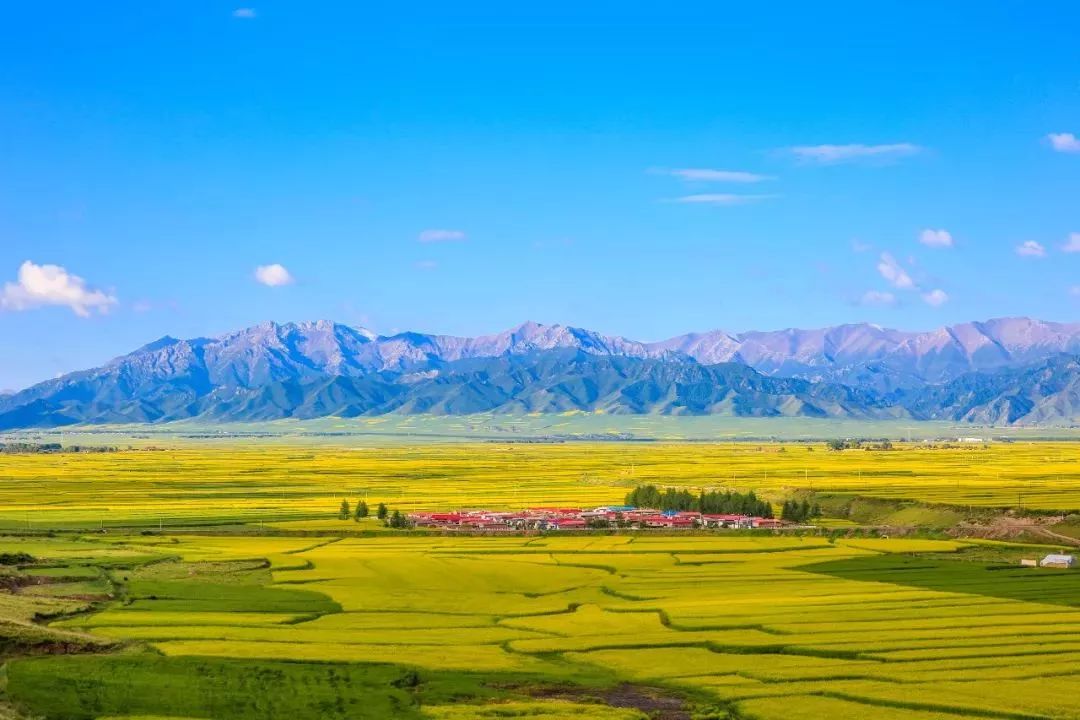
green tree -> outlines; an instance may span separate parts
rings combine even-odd
[[[350,515],[350,506],[347,500],[343,499],[340,506],[339,515],[339,519],[344,520],[349,519]]]
[[[389,519],[388,523],[389,527],[396,529],[403,529],[409,527],[408,519],[398,510],[394,510]]]
[[[688,490],[678,490],[670,487],[662,491],[654,485],[645,485],[637,487],[626,495],[626,504],[639,508],[652,508],[664,511],[680,511],[693,510],[708,514],[740,514],[764,517],[772,517],[774,511],[770,503],[758,497],[754,491],[749,491],[746,495],[730,491],[701,491],[695,496]]]
[[[386,520],[389,514],[387,506],[383,503],[379,503],[377,510],[377,518],[381,520]]]
[[[354,514],[354,520],[358,521],[369,516],[370,512],[366,501],[361,500],[356,503]]]

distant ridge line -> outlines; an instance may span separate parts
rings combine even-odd
[[[181,419],[240,420],[386,413],[559,412],[572,409],[638,413],[982,420],[995,418],[1009,423],[1070,419],[1080,402],[1071,385],[1080,343],[1080,323],[1056,323],[1017,317],[966,323],[920,332],[894,330],[867,323],[803,330],[689,333],[653,343],[573,327],[527,322],[500,333],[470,337],[407,332],[384,336],[362,328],[325,320],[294,323],[265,322],[212,338],[179,339],[165,336],[97,368],[72,373],[0,398],[0,429],[85,423],[156,422]]]

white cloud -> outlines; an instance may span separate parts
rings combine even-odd
[[[1038,242],[1029,240],[1024,242],[1017,246],[1015,250],[1017,255],[1024,257],[1030,257],[1041,258],[1046,256],[1046,249]]]
[[[117,301],[116,297],[107,292],[90,288],[81,277],[71,274],[62,267],[49,264],[39,265],[27,260],[20,266],[16,282],[6,282],[0,295],[0,310],[22,311],[45,306],[58,306],[67,307],[80,317],[89,317],[94,310],[104,315]]]
[[[910,143],[877,144],[876,145],[854,144],[835,145],[831,144],[792,147],[787,150],[801,161],[822,164],[834,164],[867,160],[894,160],[916,154],[923,150],[920,146]]]
[[[915,284],[909,274],[891,254],[887,252],[882,252],[877,268],[881,276],[897,289],[915,289]]]
[[[1075,285],[1069,288],[1069,294],[1074,297],[1080,297],[1080,285]]]
[[[437,262],[433,260],[422,260],[415,263],[415,268],[422,270],[433,270],[437,268]]]
[[[867,252],[873,250],[873,245],[861,241],[857,239],[853,239],[851,243],[851,247],[853,252],[858,253],[862,253]]]
[[[254,276],[257,281],[262,284],[271,287],[277,287],[292,284],[295,280],[291,273],[282,264],[273,264],[258,266],[254,272]]]
[[[860,300],[860,304],[865,305],[891,306],[896,304],[896,298],[893,293],[880,291],[871,290],[863,294]]]
[[[246,7],[236,8],[232,13],[232,17],[239,19],[253,19],[257,17],[257,14],[254,8]]]
[[[933,307],[938,307],[943,305],[949,301],[949,297],[947,293],[940,289],[934,289],[922,295],[922,298],[925,303]]]
[[[465,240],[467,236],[464,231],[447,229],[427,229],[419,233],[418,240],[423,243],[429,243]]]
[[[1075,253],[1080,252],[1080,233],[1075,232],[1070,233],[1065,243],[1061,248],[1063,252],[1070,253]]]
[[[1060,152],[1075,153],[1080,152],[1080,138],[1078,138],[1072,133],[1052,133],[1046,136],[1054,150]]]
[[[701,168],[688,168],[682,169],[663,170],[659,171],[679,178],[689,182],[717,182],[740,183],[754,183],[774,179],[770,176],[750,172]]]
[[[908,270],[891,254],[887,252],[882,252],[876,267],[880,275],[896,289],[918,292],[925,303],[934,307],[940,306],[949,301],[949,295],[943,290],[938,288],[923,292],[923,286],[912,278]],[[864,302],[875,300],[880,304],[884,297],[891,293],[870,293],[864,294]],[[909,259],[909,264],[914,265],[914,259]]]
[[[701,194],[689,195],[673,199],[673,202],[684,204],[701,204],[721,206],[730,206],[747,204],[757,202],[775,197],[774,195],[752,195],[725,193],[709,193]]]
[[[923,229],[919,236],[919,242],[927,247],[940,248],[948,248],[953,247],[954,242],[951,233],[943,229]]]

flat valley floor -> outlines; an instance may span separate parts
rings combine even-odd
[[[1075,469],[1080,447],[1064,443],[832,452],[820,445],[606,445],[464,445],[380,448],[198,447],[77,454],[0,456],[0,642],[5,662],[0,717],[90,718],[378,718],[823,719],[1080,718],[1080,571],[1021,567],[1020,560],[1062,549],[1053,542],[1022,544],[925,532],[884,538],[849,518],[825,518],[831,529],[801,533],[621,533],[473,536],[388,531],[373,521],[337,520],[340,499],[362,497],[401,508],[611,502],[639,482],[756,489],[772,499],[813,490],[860,501],[916,525],[987,510],[1024,487],[1035,503],[1071,503],[1080,489]]]

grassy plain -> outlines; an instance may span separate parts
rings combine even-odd
[[[1026,425],[995,427],[936,421],[883,420],[879,421],[814,418],[757,418],[710,415],[625,415],[571,411],[557,414],[525,414],[481,413],[466,415],[385,415],[372,417],[296,419],[235,423],[212,423],[185,421],[156,424],[71,426],[63,428],[12,432],[21,439],[73,442],[83,444],[115,443],[119,439],[145,444],[212,441],[221,444],[262,437],[304,447],[343,444],[417,444],[436,441],[449,442],[526,441],[538,439],[625,439],[676,442],[775,441],[810,441],[862,437],[916,441],[975,436],[1024,440],[1080,440],[1080,427]]]
[[[168,529],[184,526],[316,522],[281,526],[334,532],[333,516],[342,498],[384,502],[396,508],[513,507],[560,504],[585,506],[621,502],[629,488],[642,483],[757,492],[777,500],[800,491],[946,504],[965,508],[1004,507],[1067,511],[1080,508],[1080,442],[971,444],[933,449],[921,443],[897,445],[895,450],[829,452],[823,444],[692,443],[436,444],[409,446],[300,448],[264,440],[244,445],[212,446],[196,443],[163,450],[128,450],[101,454],[0,455],[0,529],[86,529],[131,526]]]

